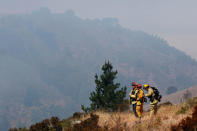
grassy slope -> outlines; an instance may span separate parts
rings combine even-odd
[[[97,111],[91,114],[82,114],[77,117],[71,117],[65,120],[59,120],[58,118],[54,117],[42,121],[31,126],[30,129],[25,128],[23,129],[14,129],[9,131],[24,131],[43,130],[68,131],[121,131],[159,131],[157,130],[164,131],[168,131],[170,130],[172,125],[176,125],[181,122],[184,118],[192,116],[193,108],[197,103],[197,97],[194,97],[194,98],[186,100],[185,102],[178,105],[166,104],[161,104],[158,110],[158,112],[155,118],[151,119],[149,116],[149,111],[144,112],[143,117],[140,124],[139,121],[134,115],[132,112],[125,111],[125,112],[110,112]],[[73,122],[77,122],[77,121],[82,123],[77,124],[73,124]]]
[[[189,100],[187,100],[183,103],[178,105],[161,105],[155,118],[151,119],[149,116],[149,112],[144,112],[144,115],[141,121],[141,123],[138,123],[138,119],[136,118],[135,117],[133,113],[125,112],[122,113],[118,112],[110,113],[99,111],[95,112],[99,117],[98,125],[103,128],[108,126],[108,130],[118,130],[132,131],[130,130],[137,131],[147,130],[150,131],[159,131],[157,130],[164,131],[168,131],[172,125],[178,124],[182,119],[188,117],[186,116],[191,116],[193,108],[194,105],[197,104],[197,97],[194,98]],[[89,115],[81,117],[81,118],[77,119],[83,121],[90,117],[90,115]],[[64,130],[67,130],[66,126],[69,126],[65,124]],[[65,123],[69,123],[66,120],[62,122]],[[73,121],[72,117],[69,121]]]
[[[103,126],[107,124],[110,129],[113,129],[115,126],[115,129],[120,129],[122,128],[128,130],[140,130],[144,129],[155,130],[169,130],[171,124],[175,124],[188,115],[189,115],[189,111],[185,114],[176,115],[176,113],[179,109],[179,107],[175,106],[165,106],[167,107],[162,107],[160,108],[156,117],[154,120],[151,120],[149,116],[149,112],[145,112],[144,115],[144,116],[141,121],[141,124],[137,124],[138,119],[131,113],[114,113],[110,115],[111,114],[103,113],[96,113],[100,116],[99,123],[100,126]]]
[[[149,116],[149,112],[147,106],[142,118],[141,123],[139,123],[139,120],[135,117],[133,113],[128,111],[122,112],[111,112],[97,111],[92,114],[97,114],[98,118],[99,119],[91,119],[90,114],[86,114],[80,113],[74,117],[72,117],[56,122],[60,124],[64,131],[71,130],[71,131],[80,130],[75,128],[72,128],[77,124],[73,124],[73,122],[80,121],[84,124],[78,124],[80,128],[86,126],[86,128],[80,131],[90,131],[88,130],[98,131],[103,130],[101,131],[106,131],[106,129],[111,131],[112,130],[123,131],[121,130],[130,131],[139,131],[143,130],[158,131],[156,130],[164,131],[169,131],[172,125],[176,125],[183,119],[187,117],[191,117],[193,108],[197,103],[197,97],[194,97],[185,101],[181,103],[179,103],[186,90],[183,90],[170,95],[164,97],[162,102],[161,103],[156,116],[153,120]],[[196,96],[197,88],[197,87],[193,87],[188,89],[187,89],[190,93],[191,91],[192,96]],[[175,104],[173,105],[163,103],[167,101],[167,100],[171,100],[171,102]],[[28,129],[26,130],[18,130],[21,131],[29,131]],[[50,123],[48,126],[54,128],[56,127],[52,127]],[[50,122],[51,124],[53,120],[51,118]],[[39,126],[39,130],[41,126]],[[45,122],[43,123],[46,123],[46,119]]]

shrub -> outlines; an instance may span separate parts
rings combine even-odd
[[[10,128],[9,131],[17,131],[17,129],[15,128]]]
[[[76,112],[73,114],[73,118],[74,118],[78,119],[84,115],[85,114],[80,112]]]
[[[8,131],[52,131],[50,130],[54,131],[52,130],[58,131],[62,131],[62,127],[61,122],[60,122],[58,117],[51,117],[50,121],[49,119],[47,119],[43,120],[43,121],[30,126],[30,127],[29,129],[25,128],[20,128],[16,129],[18,128],[13,128],[12,130],[12,128]]]
[[[99,127],[98,124],[99,116],[92,113],[91,112],[90,116],[91,117],[83,121],[79,124],[75,124],[73,128],[73,131],[92,131],[92,130],[96,131],[100,131],[101,129],[100,125]]]
[[[197,103],[197,97],[194,97],[194,98],[186,100],[186,104],[190,107],[194,107]]]
[[[181,131],[179,130],[188,131],[196,131],[197,129],[197,104],[194,108],[192,115],[192,117],[187,117],[180,121],[181,122],[176,125],[172,125],[171,127],[171,131]]]
[[[189,107],[187,106],[182,106],[184,107],[180,107],[182,108],[176,112],[176,115],[187,113],[185,112],[188,111]]]

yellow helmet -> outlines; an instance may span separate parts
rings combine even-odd
[[[144,84],[144,89],[149,87],[149,84]]]

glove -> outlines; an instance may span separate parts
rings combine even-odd
[[[147,98],[144,98],[144,102],[147,102]]]

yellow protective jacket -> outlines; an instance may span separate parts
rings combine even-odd
[[[145,97],[154,97],[155,95],[153,89],[150,87],[149,86],[147,94],[145,94]],[[150,103],[151,105],[159,103],[157,102],[159,101],[155,99],[151,102]]]
[[[137,96],[137,106],[142,105],[144,102],[144,91],[142,89],[138,89]]]
[[[129,93],[129,97],[132,99],[131,104],[136,104],[138,102],[136,101],[137,95],[136,97],[138,90],[139,89],[135,89],[131,90],[131,92]]]

